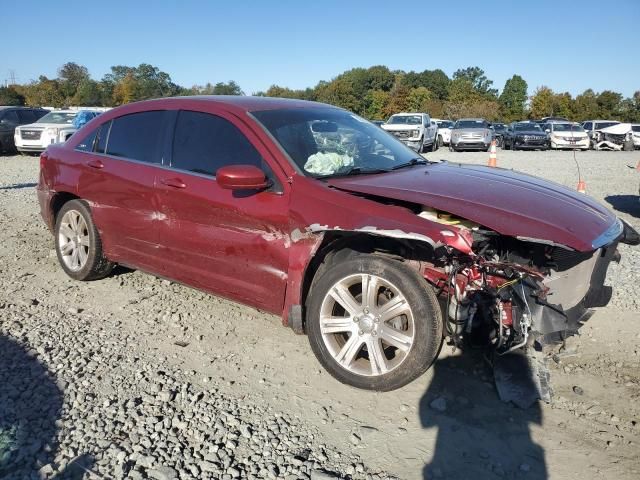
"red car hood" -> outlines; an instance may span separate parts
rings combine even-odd
[[[343,190],[410,202],[442,210],[477,223],[505,235],[549,241],[583,251],[593,250],[593,242],[617,221],[614,214],[591,198],[561,185],[531,176],[504,169],[443,162],[422,167],[413,167],[386,174],[355,176],[331,179],[329,185]]]

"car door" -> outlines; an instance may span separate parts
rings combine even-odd
[[[0,150],[6,150],[14,148],[14,131],[19,122],[19,118],[14,110],[6,110],[4,111],[0,110]]]
[[[78,195],[90,201],[94,220],[100,232],[107,256],[115,261],[154,272],[160,272],[163,255],[158,244],[158,200],[155,188],[155,181],[161,167],[165,145],[168,111],[145,111],[117,117],[104,123],[75,147],[80,153],[81,174],[78,183]]]
[[[268,151],[245,123],[211,106],[209,112],[182,110],[177,114],[170,157],[170,166],[157,181],[161,209],[159,213],[163,220],[159,225],[159,241],[168,254],[164,263],[166,275],[205,290],[277,313],[282,312],[287,275],[289,238],[288,233],[288,197],[268,163],[275,164]],[[216,181],[215,174],[219,167],[237,164],[247,164],[261,167],[273,181],[274,186],[266,191],[234,191],[221,188]]]

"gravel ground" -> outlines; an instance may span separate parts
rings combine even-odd
[[[621,246],[622,262],[611,269],[608,279],[615,292],[611,305],[598,311],[575,340],[551,362],[554,401],[523,411],[498,401],[489,370],[481,357],[445,351],[429,373],[401,390],[383,394],[359,391],[339,384],[323,371],[310,352],[306,339],[281,327],[278,318],[146,274],[120,269],[103,281],[82,284],[68,279],[57,265],[51,237],[39,217],[35,196],[38,162],[36,157],[0,157],[0,478],[227,478],[409,478],[638,478],[640,430],[640,314],[640,250]],[[581,152],[577,154],[589,193],[640,229],[637,195],[640,175],[627,167],[640,159],[634,152]],[[498,166],[521,170],[574,187],[578,180],[571,152],[498,152]],[[486,163],[486,153],[452,153],[442,149],[426,156],[471,163]]]

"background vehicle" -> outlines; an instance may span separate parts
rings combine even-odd
[[[55,110],[48,113],[33,123],[16,128],[14,138],[15,144],[18,151],[27,153],[32,152],[42,152],[51,144],[64,142],[76,131],[82,126],[92,119],[99,115],[102,111],[88,110]]]
[[[588,120],[581,123],[581,125],[587,133],[591,141],[591,148],[594,148],[594,142],[593,138],[594,132],[606,128],[619,124],[621,122],[609,120]]]
[[[455,122],[449,120],[431,119],[437,123],[438,129],[437,137],[438,147],[447,146],[450,144],[451,135],[451,131]]]
[[[634,148],[639,150],[640,146],[640,124],[632,124],[633,138]]]
[[[564,122],[559,122],[555,121],[547,123],[543,127],[549,138],[549,145],[551,149],[575,149],[588,150],[590,145],[590,140],[584,129],[578,123]]]
[[[461,119],[455,122],[451,132],[451,139],[449,147],[451,151],[472,150],[481,150],[488,151],[493,137],[492,132],[487,121],[481,118],[470,118],[466,119]]]
[[[504,141],[503,148],[507,150],[530,149],[534,149],[547,150],[548,146],[548,138],[546,132],[545,133],[537,122],[514,122],[508,126],[504,133]]]
[[[377,126],[381,127],[385,122],[384,120],[373,120],[370,122]]]
[[[422,113],[400,113],[391,116],[385,124],[381,125],[381,128],[392,134],[402,142],[417,152],[428,151],[434,151],[437,147],[437,124],[433,122],[428,114]]]
[[[106,277],[117,262],[160,275],[283,316],[283,323],[309,336],[310,346],[321,364],[338,380],[360,388],[385,391],[405,385],[427,370],[439,353],[445,329],[456,345],[471,345],[502,354],[521,347],[534,338],[548,342],[576,329],[591,307],[607,303],[611,291],[603,285],[608,264],[619,257],[616,244],[640,242],[635,231],[594,200],[567,188],[512,171],[444,162],[429,162],[367,121],[347,111],[313,102],[257,97],[183,97],[145,101],[116,108],[80,130],[67,142],[50,146],[41,157],[38,197],[43,218],[54,234],[55,248],[62,269],[75,280],[93,280]]]
[[[493,122],[490,126],[493,134],[493,138],[496,140],[496,144],[499,148],[503,146],[503,141],[504,133],[506,129],[506,124],[498,122]]]
[[[16,127],[32,123],[48,113],[46,109],[24,107],[4,106],[0,106],[0,153],[12,151],[15,149],[14,136]]]
[[[629,123],[618,123],[592,132],[591,143],[593,149],[598,150],[611,150],[620,151],[618,150],[630,151],[634,150],[634,142],[632,125]]]

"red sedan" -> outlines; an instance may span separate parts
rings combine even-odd
[[[501,354],[537,341],[544,343],[564,338],[588,317],[591,307],[607,304],[612,292],[603,285],[609,262],[618,258],[617,243],[638,243],[638,233],[593,199],[548,181],[501,169],[427,161],[376,126],[348,111],[318,103],[280,99],[226,96],[169,98],[130,104],[108,111],[86,125],[64,144],[50,146],[42,156],[38,193],[42,215],[54,235],[58,258],[64,271],[75,280],[94,280],[106,277],[117,262],[281,315],[285,325],[309,336],[311,346],[322,365],[340,381],[362,388],[388,390],[403,386],[423,373],[434,360],[445,337],[457,345],[486,346]]]

